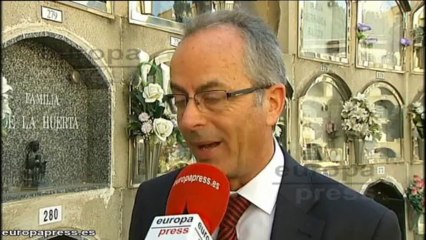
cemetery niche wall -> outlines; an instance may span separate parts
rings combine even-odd
[[[2,122],[2,202],[24,199],[38,196],[58,193],[75,192],[106,187],[110,184],[111,146],[111,98],[108,84],[105,76],[86,51],[67,38],[54,33],[43,32],[27,34],[8,41],[2,44],[2,74],[11,88],[8,101],[11,112]]]
[[[318,165],[322,167],[333,166],[341,166],[348,165],[347,152],[347,145],[344,134],[341,127],[342,123],[340,114],[343,108],[343,102],[347,100],[351,94],[350,90],[344,81],[338,76],[334,74],[322,74],[314,78],[302,94],[299,100],[299,111],[300,121],[299,130],[301,134],[299,141],[302,151],[302,158],[304,164]]]

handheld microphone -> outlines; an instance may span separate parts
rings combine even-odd
[[[191,240],[198,239],[205,240],[212,239],[211,234],[217,229],[225,214],[228,203],[230,186],[227,177],[217,168],[209,164],[195,163],[184,168],[177,177],[172,187],[168,200],[166,211],[166,216],[159,216],[154,219],[149,231],[145,240],[152,240],[156,239],[169,240]]]

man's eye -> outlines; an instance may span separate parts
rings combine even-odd
[[[186,104],[186,98],[185,96],[177,95],[179,96],[174,96],[174,104],[178,107],[184,107]]]
[[[216,93],[210,93],[203,95],[203,99],[205,103],[212,104],[217,103],[221,101],[225,98],[224,94],[222,93],[214,92]]]

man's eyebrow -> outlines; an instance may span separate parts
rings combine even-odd
[[[212,80],[202,85],[196,89],[196,92],[201,92],[209,90],[213,88],[217,88],[219,87],[224,88],[227,86],[217,80]],[[182,87],[172,82],[170,84],[172,90],[181,92],[187,94],[187,91]]]
[[[173,91],[178,91],[183,93],[187,93],[184,89],[184,88],[172,82],[170,82],[170,86]]]
[[[204,84],[197,88],[196,92],[201,92],[205,91],[210,90],[213,88],[217,88],[219,87],[224,88],[226,87],[225,84],[222,83],[217,80],[214,80],[210,81]]]

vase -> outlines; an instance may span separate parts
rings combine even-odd
[[[419,202],[413,202],[407,197],[407,201],[408,199],[407,206],[407,223],[408,229],[412,231],[414,236],[413,240],[417,240],[424,239],[424,213],[425,215],[424,209],[418,207]],[[410,191],[412,190],[408,190],[406,191]]]
[[[418,155],[419,159],[424,160],[424,139],[423,139],[419,137],[418,136],[417,141]]]
[[[414,222],[413,231],[415,236],[415,240],[420,239],[425,239],[423,238],[424,234],[424,213],[418,212],[416,212],[414,219],[413,218]]]
[[[163,143],[154,137],[143,138],[142,136],[137,136],[135,139],[136,142],[135,147],[136,168],[135,169],[137,175],[145,175],[145,181],[156,177],[159,171],[159,161]]]
[[[145,170],[146,180],[148,180],[156,177],[159,171],[159,163],[162,146],[162,141],[157,141],[156,137],[152,137],[145,140],[143,145],[144,149],[144,164]]]
[[[355,162],[359,164],[364,164],[368,163],[365,158],[364,153],[365,141],[362,139],[354,139],[354,154]]]

